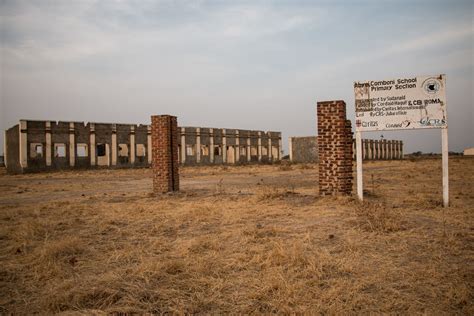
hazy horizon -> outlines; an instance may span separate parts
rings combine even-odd
[[[353,82],[414,76],[446,74],[449,136],[449,150],[458,152],[468,147],[474,147],[474,50],[473,1],[266,1],[248,2],[190,1],[0,1],[0,129],[4,130],[18,123],[21,119],[149,124],[151,114],[176,114],[179,126],[189,126],[281,131],[286,155],[288,137],[316,135],[316,101],[344,99],[354,130],[354,105]],[[405,152],[441,152],[441,130],[417,130],[402,132],[383,132],[384,138],[404,140]],[[364,133],[364,138],[380,138],[380,133]],[[0,151],[3,155],[3,137],[0,137]]]

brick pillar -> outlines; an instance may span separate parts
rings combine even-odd
[[[177,117],[166,115],[151,116],[152,126],[152,157],[153,179],[153,189],[155,193],[164,193],[179,190],[178,157],[178,136]]]
[[[318,136],[319,166],[319,191],[320,195],[339,195],[337,194],[350,195],[352,192],[352,183],[353,179],[352,168],[352,132],[350,120],[346,120],[346,105],[344,101],[317,102]]]

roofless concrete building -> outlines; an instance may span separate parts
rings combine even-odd
[[[149,167],[152,161],[151,152],[151,125],[100,123],[66,122],[27,120],[20,120],[18,124],[5,131],[4,151],[5,163],[8,173],[19,173],[52,170],[91,168],[120,168]],[[281,160],[281,133],[235,129],[210,128],[198,127],[179,127],[178,155],[180,164],[185,165],[242,164],[255,163],[270,163]]]

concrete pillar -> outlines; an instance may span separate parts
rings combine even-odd
[[[290,161],[293,161],[293,157],[292,142],[292,137],[289,137],[289,157]]]
[[[69,124],[69,161],[70,167],[74,167],[75,165],[75,129],[74,124],[75,123],[71,122]]]
[[[227,149],[226,134],[226,130],[224,129],[222,129],[222,146],[223,162],[224,164],[227,163]]]
[[[376,160],[380,160],[380,141],[378,140],[374,140],[374,146],[375,154],[374,159]]]
[[[390,159],[390,148],[389,144],[390,145],[388,140],[385,140],[385,159],[388,160]]]
[[[250,136],[248,136],[247,141],[247,161],[250,162],[251,162],[251,140]]]
[[[384,146],[385,144],[384,140],[380,140],[379,142],[380,148],[381,149],[380,152],[380,159],[383,160],[385,159],[385,150]]]
[[[199,163],[200,163],[201,159],[201,141],[200,128],[196,128],[196,162]]]
[[[258,154],[258,161],[261,162],[262,160],[262,143],[261,132],[258,132],[258,148],[257,146]]]
[[[209,147],[210,162],[211,164],[214,163],[214,135],[212,127],[211,129],[209,129]]]
[[[114,166],[117,164],[118,153],[117,150],[117,133],[116,124],[112,124],[111,146],[111,165]]]
[[[19,156],[20,164],[21,168],[26,168],[27,166],[27,122],[23,120],[21,120],[19,126],[19,137],[20,135],[19,144]]]
[[[377,140],[372,140],[373,146],[372,144],[373,156],[372,154],[373,158],[371,159],[375,160],[379,159],[377,157],[378,153],[377,146]]]
[[[178,133],[177,120],[176,116],[162,115],[151,117],[152,127],[152,152],[153,159],[152,163],[153,173],[153,191],[156,193],[165,193],[179,190],[179,175],[178,152]]]
[[[183,126],[181,129],[181,163],[184,164],[186,160],[186,136],[185,129]]]
[[[133,165],[135,162],[136,155],[135,150],[135,126],[131,126],[130,135],[130,163]]]
[[[398,159],[397,154],[398,141],[394,140],[392,140],[392,159]]]
[[[147,148],[148,164],[152,165],[152,143],[151,130],[151,126],[147,126]]]
[[[52,162],[52,146],[51,127],[51,123],[50,121],[46,121],[45,124],[45,138],[46,142],[45,147],[45,154],[46,166],[51,166]]]
[[[280,136],[278,143],[278,160],[280,161],[282,157],[281,154],[282,156],[282,141]]]
[[[5,129],[4,134],[4,164],[7,169],[8,166],[7,162],[8,158],[8,153],[7,132]]]
[[[394,151],[393,144],[394,146],[394,141],[390,140],[388,141],[389,151],[389,158],[390,160],[394,159]]]
[[[397,157],[397,153],[398,141],[394,141],[396,140],[392,141],[392,159],[398,159]]]
[[[373,156],[372,147],[372,141],[373,140],[369,139],[367,141],[367,159],[372,160],[372,154]]]
[[[376,160],[377,158],[377,149],[376,144],[377,146],[377,141],[375,140],[371,140],[372,154],[372,160]]]
[[[381,160],[382,158],[382,147],[381,140],[376,140],[377,144],[377,160]]]
[[[95,166],[96,164],[96,153],[95,134],[95,125],[94,123],[90,123],[90,164],[91,166]]]
[[[240,159],[240,139],[239,132],[240,131],[236,130],[235,139],[236,147],[235,145],[236,150],[234,150],[235,156],[235,162],[238,163]]]
[[[273,161],[272,148],[272,146],[271,133],[268,133],[268,161],[271,162]]]

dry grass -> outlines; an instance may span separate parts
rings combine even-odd
[[[362,204],[349,197],[323,198],[317,197],[317,165],[245,166],[218,168],[183,168],[181,193],[159,197],[151,195],[150,170],[88,171],[12,176],[0,175],[0,313],[28,314],[75,313],[85,314],[123,312],[150,313],[274,313],[376,314],[383,313],[408,314],[473,314],[474,259],[473,250],[474,160],[454,158],[450,164],[452,206],[444,211],[440,204],[441,192],[441,162],[435,159],[398,162],[367,163],[365,171],[367,198]]]

